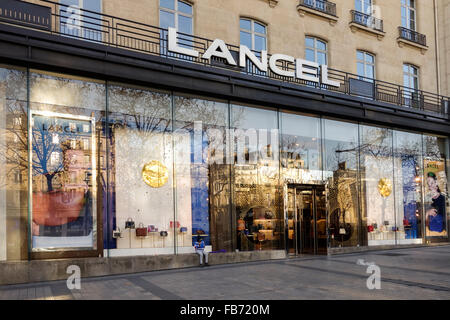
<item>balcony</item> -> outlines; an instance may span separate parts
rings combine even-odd
[[[333,25],[337,22],[338,18],[336,14],[336,4],[325,0],[300,0],[297,9],[300,15],[300,16],[304,16],[306,12],[329,20],[330,24]]]
[[[376,35],[380,41],[384,37],[385,33],[384,31],[383,20],[379,19],[375,17],[355,10],[351,10],[351,18],[350,27],[353,33],[359,29]]]
[[[208,60],[201,58],[213,40],[187,34],[178,33],[178,41],[180,45],[195,49],[201,54],[196,58],[167,51],[168,45],[167,30],[159,27],[113,16],[87,10],[80,10],[80,14],[72,15],[70,22],[67,18],[69,7],[50,0],[40,0],[48,6],[40,6],[16,0],[1,0],[0,5],[0,27],[11,29],[11,26],[22,28],[25,33],[35,33],[42,34],[44,38],[54,37],[51,41],[62,42],[73,39],[84,41],[86,45],[82,42],[76,45],[87,50],[89,46],[95,46],[96,50],[112,48],[122,49],[121,56],[134,56],[138,54],[146,58],[156,57],[154,64],[160,63],[161,58],[165,61],[181,61],[187,64],[199,65],[208,67],[211,72],[218,72],[224,70],[235,73],[237,77],[246,74],[252,76],[254,80],[269,79],[296,86],[300,89],[312,87],[316,89],[379,102],[386,104],[388,108],[406,107],[410,110],[417,110],[448,117],[449,113],[448,109],[450,98],[433,93],[418,90],[412,95],[408,95],[411,89],[398,85],[379,80],[369,79],[363,79],[359,76],[339,70],[329,68],[329,78],[340,83],[339,88],[278,75],[271,71],[263,72],[254,67],[241,68],[229,65],[219,58]],[[382,22],[378,26],[376,20],[370,22],[362,16],[358,23],[382,28]],[[289,71],[295,71],[296,66],[292,64],[287,64],[279,67]],[[228,49],[233,53],[239,52],[239,46],[228,44]],[[43,44],[46,40],[39,40]],[[402,110],[408,112],[407,108]]]
[[[400,48],[401,47],[405,44],[421,49],[423,55],[428,48],[426,44],[426,35],[418,33],[418,32],[403,27],[399,27],[399,37],[397,40],[399,44]]]

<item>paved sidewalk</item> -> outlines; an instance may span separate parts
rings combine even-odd
[[[55,300],[66,299],[125,300],[130,299],[169,300],[223,300],[246,300],[335,299],[426,299],[450,299],[450,246],[431,247],[382,251],[324,257],[307,257],[275,261],[248,263],[194,268],[85,279],[81,279],[81,290],[69,290],[65,281],[8,286],[0,286],[0,299],[38,299]],[[368,290],[366,284],[367,278],[371,275],[366,273],[366,267],[356,264],[361,258],[366,262],[373,262],[381,268],[381,290]]]

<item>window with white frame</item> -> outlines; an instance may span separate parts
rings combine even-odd
[[[180,33],[191,35],[193,35],[193,6],[186,2],[178,0],[159,0],[160,10],[159,9],[160,28],[167,29],[170,27],[176,29]],[[179,47],[192,48],[192,38],[184,35],[179,35],[178,40]],[[161,43],[161,54],[167,54],[167,42],[163,41]],[[161,39],[167,39],[167,31],[161,31]],[[182,58],[188,59],[187,56]]]
[[[193,6],[186,2],[178,0],[160,0],[160,27],[166,29],[169,27],[176,28],[178,32],[193,35]]]
[[[416,67],[412,65],[408,64],[404,64],[403,67],[403,72],[404,86],[410,88],[410,89],[419,90],[419,69]]]
[[[260,52],[267,49],[267,27],[262,23],[251,19],[241,18],[240,21],[240,44],[245,45],[250,49],[255,51]]]
[[[373,81],[375,77],[375,56],[367,52],[359,50],[357,50],[357,74],[360,78],[360,79],[365,81],[374,82]]]
[[[267,50],[267,26],[264,24],[255,20],[246,18],[240,18],[240,44],[246,46],[250,49],[254,51],[257,57],[261,57],[260,51]],[[249,59],[247,62],[247,72],[254,74],[265,75],[265,73],[253,66],[252,62]]]
[[[419,89],[419,68],[409,64],[403,64],[403,83],[405,87],[403,97],[404,95],[404,104],[408,106],[414,106],[418,103],[419,95],[418,91]]]
[[[401,0],[401,13],[402,27],[415,31],[416,31],[416,1],[414,0]]]
[[[102,9],[102,0],[60,0],[59,12],[60,14],[60,32],[63,34],[76,37],[80,37],[88,40],[97,41],[102,41],[102,19],[101,15]]]
[[[355,10],[366,14],[371,15],[372,9],[372,0],[355,0]]]
[[[318,63],[320,65],[326,65],[328,64],[328,60],[327,43],[324,41],[320,39],[314,37],[306,36],[305,39],[305,56],[306,60]]]

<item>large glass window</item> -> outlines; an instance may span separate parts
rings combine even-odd
[[[320,39],[313,37],[309,36],[305,37],[305,58],[310,61],[315,62],[321,65],[327,65],[328,63],[327,43],[324,41]]]
[[[27,82],[26,71],[8,66],[0,66],[0,192],[0,261],[9,260],[28,260],[27,227],[28,206],[28,152],[27,129]]]
[[[107,88],[102,81],[35,70],[28,71],[6,66],[0,66],[0,166],[6,170],[0,170],[0,261],[100,255],[123,256],[185,253],[194,252],[193,241],[203,236],[208,250],[225,252],[288,249],[290,254],[323,253],[325,248],[335,252],[341,247],[411,244],[448,240],[449,141],[447,137],[402,131],[299,114],[292,111],[272,109],[161,91],[133,85],[110,83]]]
[[[448,214],[449,210],[448,193],[449,173],[447,164],[449,157],[449,142],[447,138],[429,135],[423,135],[424,153],[424,203],[425,235],[428,240],[440,239],[448,237]]]
[[[243,251],[279,249],[283,248],[282,207],[282,194],[279,184],[279,144],[277,111],[248,107],[237,105],[232,105],[231,121],[231,128],[233,132],[233,142],[232,149],[234,153],[233,178],[232,182],[233,188],[233,212],[237,227],[237,249]]]
[[[401,0],[401,13],[402,27],[415,31],[416,31],[416,1],[414,0]]]
[[[322,182],[321,140],[320,119],[318,118],[304,116],[296,114],[283,112],[281,115],[281,126],[282,130],[281,143],[281,165],[283,177],[286,183],[299,184],[314,184]]]
[[[210,245],[213,251],[223,250],[232,251],[232,222],[229,205],[230,189],[229,166],[226,162],[227,157],[226,142],[226,130],[228,126],[228,104],[183,96],[174,97],[174,126],[176,185],[176,220],[182,226],[187,227],[187,231],[177,236],[177,252],[191,252],[193,245],[199,236],[204,238],[206,246]]]
[[[367,218],[368,238],[368,246],[372,245],[395,244],[396,238],[397,226],[395,216],[395,200],[394,189],[393,146],[392,129],[374,127],[362,125],[360,128],[360,163],[361,185],[362,193],[361,195],[363,215]]]
[[[176,236],[175,232],[180,230],[174,224],[173,156],[171,111],[171,95],[162,92],[152,91],[144,88],[115,84],[110,84],[109,89],[109,133],[108,140],[110,152],[109,156],[110,184],[110,214],[108,224],[110,228],[109,244],[110,256],[141,254],[173,254]],[[111,239],[113,229],[121,231],[121,235],[115,239]]]
[[[364,238],[361,231],[361,225],[365,219],[360,221],[359,207],[359,193],[360,189],[359,182],[358,165],[359,154],[358,125],[356,124],[330,120],[323,120],[324,144],[324,179],[327,183],[329,188],[328,205],[329,219],[328,217],[329,237],[329,243],[330,247],[338,247],[362,245],[365,244]]]
[[[67,251],[90,250],[96,255],[101,248],[101,236],[97,235],[99,219],[105,213],[106,181],[106,168],[101,159],[106,157],[106,147],[104,131],[106,100],[105,87],[103,83],[85,79],[35,71],[30,73],[30,92],[29,139],[28,144],[31,160],[31,185],[30,189],[31,217],[30,226],[32,254],[37,257],[45,257],[48,252],[63,250]]]
[[[394,131],[393,135],[394,139],[394,164],[395,186],[394,184],[395,193],[396,225],[398,229],[396,233],[397,239],[397,244],[401,244],[422,243],[422,206],[423,202],[422,195],[422,176],[423,170],[422,147],[422,136],[418,134],[398,131]]]

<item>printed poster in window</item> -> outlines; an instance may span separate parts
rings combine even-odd
[[[32,112],[30,146],[32,153],[32,214],[32,241],[33,251],[66,249],[95,249],[96,212],[95,197],[95,166],[94,123],[94,119],[89,117],[68,115],[45,112]]]
[[[425,196],[425,208],[426,230],[426,237],[447,237],[447,211],[446,213],[447,178],[445,170],[445,159],[438,160],[424,159]]]

